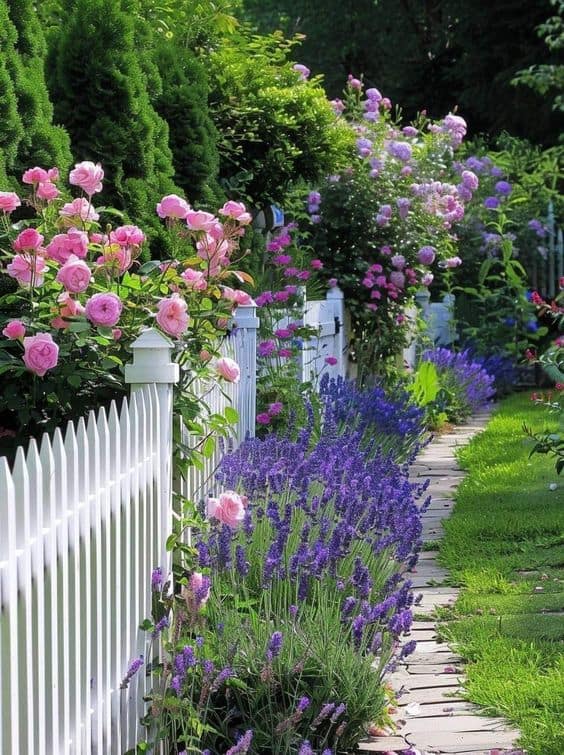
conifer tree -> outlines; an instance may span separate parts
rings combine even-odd
[[[156,101],[157,110],[168,123],[170,132],[170,144],[173,153],[176,183],[182,188],[190,201],[211,204],[217,201],[219,192],[217,180],[219,165],[219,156],[217,148],[217,132],[208,110],[208,83],[205,68],[188,49],[176,47],[170,42],[159,45],[157,58],[162,80],[162,92]]]
[[[19,145],[24,135],[22,122],[19,115],[13,75],[19,68],[19,60],[15,47],[17,36],[15,28],[9,19],[7,5],[5,0],[0,0],[0,177],[5,179],[5,174],[1,176],[1,172],[12,173],[16,163]]]
[[[150,48],[139,50],[136,40],[135,15],[130,2],[118,0],[68,0],[70,13],[66,24],[50,57],[53,67],[50,81],[56,116],[68,128],[75,157],[102,163],[105,171],[104,202],[122,209],[150,235],[154,243],[153,255],[163,251],[158,248],[161,226],[155,213],[155,206],[161,196],[174,190],[172,156],[168,143],[168,127],[151,105],[147,88],[147,77],[139,56],[152,54]]]
[[[41,23],[35,10],[33,0],[8,0],[8,7],[10,19],[15,28],[17,35],[15,46],[19,61],[13,72],[15,90],[18,102],[18,109],[24,130],[23,137],[19,145],[16,163],[16,173],[20,173],[28,167],[36,164],[48,167],[56,165],[64,172],[71,164],[70,140],[63,128],[53,124],[53,107],[49,97],[45,76],[46,43]]]

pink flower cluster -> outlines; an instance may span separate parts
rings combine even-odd
[[[216,520],[234,529],[238,527],[243,522],[245,515],[245,510],[248,504],[247,498],[238,494],[234,491],[226,491],[220,494],[218,498],[208,498],[207,507],[207,516]]]

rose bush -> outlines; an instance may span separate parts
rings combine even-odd
[[[139,265],[145,239],[143,230],[134,225],[113,225],[118,212],[92,203],[103,188],[103,166],[86,161],[75,165],[68,182],[81,190],[81,196],[73,198],[61,184],[57,169],[32,168],[23,175],[24,192],[0,192],[0,277],[3,283],[0,296],[0,372],[2,376],[0,422],[3,438],[15,444],[124,392],[123,367],[131,358],[131,344],[144,328],[155,325],[175,341],[175,357],[183,367],[177,393],[177,407],[191,421],[200,410],[191,386],[195,378],[236,381],[239,367],[230,359],[213,362],[200,358],[201,351],[218,356],[218,347],[238,303],[249,301],[249,296],[231,286],[250,281],[250,276],[233,268],[240,257],[239,242],[251,220],[243,204],[229,202],[216,214],[193,210],[184,198],[174,195],[163,197],[155,208],[169,236],[174,258]]]

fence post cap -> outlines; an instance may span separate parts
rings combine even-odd
[[[256,315],[256,310],[257,306],[254,300],[251,299],[250,303],[243,305],[238,305],[233,316],[233,321],[236,326],[248,328],[258,328],[260,323],[258,318]]]
[[[329,288],[326,294],[326,299],[344,299],[344,294],[342,290],[338,286],[334,286]]]
[[[125,366],[125,382],[129,384],[162,383],[177,383],[179,379],[179,365],[171,360],[173,344],[167,337],[154,328],[148,328],[142,332],[132,345],[133,363]]]

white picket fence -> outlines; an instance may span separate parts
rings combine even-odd
[[[134,344],[132,364],[126,367],[126,381],[131,384],[131,398],[73,424],[18,450],[12,469],[5,458],[0,459],[0,684],[0,755],[120,755],[144,737],[139,720],[144,712],[143,696],[151,687],[151,678],[144,665],[125,689],[119,689],[130,662],[146,653],[147,635],[138,626],[150,613],[152,570],[159,565],[168,574],[169,558],[164,545],[173,523],[172,467],[172,393],[179,376],[179,366],[171,361],[171,343],[155,330],[145,331]],[[200,394],[212,413],[222,413],[227,405],[234,405],[240,417],[231,445],[254,433],[256,389],[256,345],[258,321],[254,305],[237,309],[234,330],[222,345],[222,353],[235,359],[242,370],[239,384],[199,385]],[[304,369],[318,375],[322,367],[344,375],[343,295],[336,291],[323,302],[309,302],[303,318],[320,331]],[[223,450],[220,445],[201,471],[193,468],[187,480],[175,481],[176,492],[198,501],[212,490],[213,474]],[[327,355],[338,357],[338,366],[328,367],[324,361]]]
[[[317,383],[321,376],[327,373],[331,377],[344,376],[346,373],[347,359],[344,326],[345,317],[343,292],[338,288],[328,290],[325,300],[318,300],[304,301],[303,319],[304,325],[310,326],[317,331],[317,335],[310,339],[301,353],[300,377],[302,382],[310,382]],[[333,365],[326,362],[326,357],[333,357],[336,361]]]

